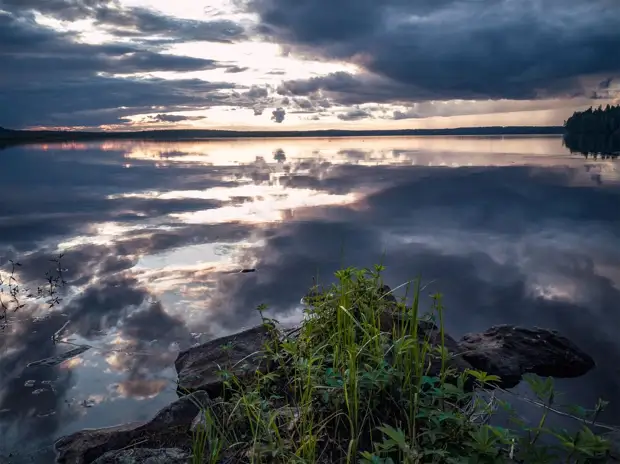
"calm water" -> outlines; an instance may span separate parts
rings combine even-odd
[[[44,279],[51,255],[64,250],[67,285],[62,303],[51,311],[33,305],[11,316],[11,327],[0,334],[0,454],[14,452],[25,443],[42,451],[58,437],[77,430],[145,419],[175,398],[173,362],[179,349],[258,323],[255,306],[268,303],[274,316],[285,323],[299,320],[299,299],[316,274],[328,280],[341,263],[366,267],[384,259],[387,283],[398,284],[421,274],[430,292],[443,291],[448,314],[448,328],[455,337],[500,323],[546,326],[563,332],[595,357],[599,367],[582,379],[559,382],[569,398],[587,406],[601,396],[614,401],[620,390],[620,161],[594,160],[568,154],[559,138],[426,138],[271,140],[182,143],[148,143],[114,142],[10,148],[0,152],[0,259],[20,258],[22,281]],[[53,344],[51,336],[68,322],[63,339],[94,347],[82,355],[52,367],[24,367],[70,348],[67,344]],[[620,401],[613,403],[607,418],[620,417]],[[242,268],[257,268],[256,273],[240,274]],[[37,462],[46,462],[50,455],[40,454]]]

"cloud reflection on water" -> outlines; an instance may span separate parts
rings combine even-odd
[[[613,328],[620,322],[616,309],[620,296],[620,175],[618,162],[589,160],[566,154],[558,138],[437,138],[213,141],[184,143],[110,142],[95,144],[13,148],[0,153],[6,168],[0,175],[0,192],[11,201],[0,204],[0,254],[6,259],[19,256],[23,264],[22,279],[32,281],[41,278],[50,256],[62,247],[68,285],[62,307],[33,322],[28,311],[18,313],[10,332],[0,335],[0,403],[0,423],[11,426],[7,447],[28,438],[43,444],[68,431],[147,417],[174,395],[172,366],[177,350],[257,322],[255,306],[266,302],[277,319],[291,321],[299,318],[298,300],[316,275],[327,280],[342,263],[366,267],[382,259],[388,266],[386,278],[391,283],[403,282],[419,274],[445,295],[449,328],[456,336],[502,322],[559,328],[594,355],[600,367],[591,375],[567,385],[570,393],[588,399],[620,392],[616,367],[620,352]],[[52,355],[60,348],[51,344],[51,335],[69,321],[65,334],[75,343],[89,343],[94,349],[56,367],[23,371],[26,363]],[[34,396],[24,381],[52,382],[54,389]],[[239,274],[238,270],[257,267],[257,273]]]

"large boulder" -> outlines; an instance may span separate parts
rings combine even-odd
[[[175,448],[161,448],[157,449],[147,448],[134,448],[125,450],[111,451],[106,453],[94,461],[93,464],[188,464],[192,461],[190,454],[182,450]]]
[[[189,432],[192,422],[200,409],[200,405],[209,405],[208,393],[199,391],[181,398],[159,411],[153,419],[147,422],[129,424],[108,428],[83,430],[62,438],[55,443],[58,464],[90,464],[107,452],[127,448],[144,448],[189,447],[191,443],[191,436]]]
[[[236,334],[213,340],[195,347],[190,348],[180,353],[175,361],[175,365],[178,376],[178,392],[183,393],[204,390],[213,398],[221,396],[223,388],[223,378],[221,374],[222,370],[228,371],[242,381],[244,377],[252,375],[257,371],[266,372],[270,365],[265,359],[262,351],[264,344],[270,336],[268,327],[260,325]]]
[[[501,325],[492,327],[483,333],[467,334],[458,343],[459,350],[463,358],[475,368],[500,377],[501,381],[500,386],[507,388],[511,388],[517,385],[525,373],[531,373],[547,377],[569,378],[583,375],[592,369],[595,365],[594,360],[586,353],[569,340],[555,331],[538,328],[530,329],[508,325]]]

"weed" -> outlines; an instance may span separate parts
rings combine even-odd
[[[45,284],[37,286],[36,292],[32,292],[29,288],[24,287],[19,281],[18,276],[18,270],[23,264],[9,259],[10,270],[7,272],[0,270],[0,330],[6,329],[9,325],[10,319],[10,315],[25,307],[30,302],[43,300],[48,308],[52,308],[60,304],[60,289],[67,284],[64,278],[64,271],[62,263],[63,253],[49,260],[54,263],[54,267],[45,273]]]

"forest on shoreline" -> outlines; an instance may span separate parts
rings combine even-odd
[[[601,105],[595,109],[591,107],[586,110],[576,112],[564,122],[565,131],[564,140],[565,146],[573,153],[580,153],[587,157],[617,158],[620,154],[620,105],[607,105],[604,109]]]

